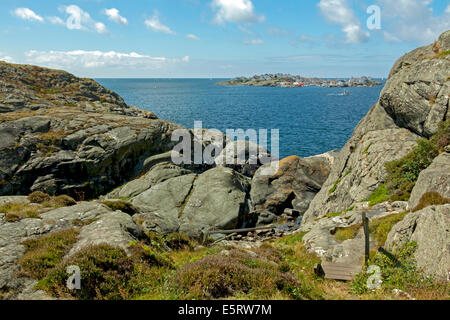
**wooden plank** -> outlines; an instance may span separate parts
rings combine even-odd
[[[320,266],[325,278],[328,279],[340,280],[349,281],[354,279],[355,275],[362,271],[362,266],[354,264],[334,263],[327,262],[323,262],[321,266]]]

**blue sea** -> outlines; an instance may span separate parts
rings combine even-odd
[[[215,83],[229,79],[97,79],[103,86],[120,94],[127,103],[155,113],[159,118],[172,121],[188,128],[193,128],[195,121],[203,121],[203,128],[213,128],[225,132],[226,129],[280,129],[280,158],[295,155],[303,157],[319,154],[332,150],[342,148],[352,133],[355,127],[378,99],[383,86],[368,88],[347,88],[352,94],[348,96],[338,96],[344,89],[315,87],[293,88],[281,88],[234,86],[220,86]]]

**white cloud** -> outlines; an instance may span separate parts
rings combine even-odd
[[[176,58],[156,57],[139,54],[135,52],[127,53],[123,53],[112,51],[107,52],[99,51],[87,51],[83,50],[65,51],[40,51],[32,50],[25,54],[27,63],[36,64],[43,66],[68,70],[77,70],[80,68],[85,69],[107,67],[121,67],[143,69],[156,69],[169,64],[180,63],[186,63],[190,61],[189,57]]]
[[[346,43],[361,43],[367,41],[370,35],[367,31],[364,31],[359,20],[356,16],[354,12],[350,7],[347,0],[321,0],[318,4],[320,10],[322,14],[329,22],[337,24],[341,26],[341,30],[346,34]]]
[[[16,8],[13,13],[18,17],[24,20],[31,21],[37,21],[42,23],[45,20],[40,16],[35,13],[35,12],[28,8]]]
[[[252,40],[248,40],[244,41],[245,44],[254,45],[260,45],[264,43],[264,41],[260,39],[250,39]]]
[[[440,34],[450,28],[450,4],[441,15],[437,15],[430,6],[433,0],[398,0],[394,2],[387,0],[377,0],[382,10],[382,20],[383,28],[390,30],[384,33],[386,41],[404,41],[413,42],[421,44],[428,44],[437,39]]]
[[[13,58],[7,55],[4,55],[1,51],[0,53],[0,61],[8,62],[9,63],[13,63],[15,62]]]
[[[69,6],[65,6],[59,9],[68,15],[68,17],[65,24],[68,29],[73,30],[92,30],[98,33],[103,34],[109,34],[108,30],[103,23],[94,21],[88,13],[84,11],[79,7],[75,5],[71,5]],[[61,21],[55,19],[58,17],[53,17],[57,23]]]
[[[262,15],[256,14],[254,11],[254,6],[251,0],[213,0],[211,4],[214,10],[217,10],[216,15],[213,21],[218,24],[224,25],[226,22],[241,23],[252,23],[263,22],[266,18]]]
[[[238,28],[241,32],[248,35],[252,35],[253,33],[252,31],[244,27],[239,25]]]
[[[51,24],[60,25],[65,25],[65,21],[61,19],[62,18],[55,16],[51,16],[53,17],[47,17],[47,19]]]
[[[159,19],[159,15],[158,11],[155,10],[153,16],[150,18],[145,20],[145,23],[148,28],[156,32],[164,33],[173,35],[177,34],[167,26],[161,23]]]
[[[121,25],[126,26],[128,25],[128,20],[124,17],[119,14],[119,10],[115,8],[110,8],[112,9],[104,9],[103,12],[109,19],[110,20],[116,23]]]
[[[201,39],[197,36],[193,34],[188,34],[187,33],[186,38],[194,40],[199,40]]]

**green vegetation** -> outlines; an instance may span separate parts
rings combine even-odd
[[[394,289],[399,289],[413,294],[419,294],[427,298],[440,299],[448,297],[449,284],[437,284],[418,270],[413,256],[417,247],[416,243],[412,242],[401,248],[396,256],[398,260],[399,265],[381,253],[377,253],[370,262],[370,265],[377,265],[381,270],[382,282],[380,292],[390,292]],[[364,294],[370,292],[367,286],[367,281],[370,275],[366,273],[362,273],[354,280],[351,286],[351,292],[358,294]]]
[[[19,263],[23,270],[23,273],[35,279],[40,279],[46,276],[48,272],[56,266],[70,249],[72,245],[76,242],[79,231],[72,229],[58,232],[36,239],[27,240],[21,244],[27,249],[25,255],[20,259]]]
[[[442,57],[446,57],[446,56],[450,55],[450,50],[446,50],[446,51],[441,52],[438,56],[442,58]]]
[[[4,218],[6,222],[16,222],[28,218],[38,218],[40,213],[40,206],[31,204],[17,203],[7,203],[0,206],[0,212],[5,213],[5,217]]]
[[[335,233],[334,235],[336,240],[342,242],[346,240],[353,239],[355,238],[362,227],[362,225],[361,224],[357,224],[346,228],[338,228]]]
[[[372,220],[369,225],[369,232],[374,238],[378,246],[382,246],[384,245],[388,235],[394,225],[403,220],[404,218],[409,212],[403,212],[405,213],[395,214]],[[349,227],[343,228],[338,228],[334,235],[336,240],[342,242],[346,240],[353,239],[355,238],[362,227],[362,224],[357,224]]]
[[[63,207],[72,206],[76,204],[76,201],[72,198],[66,195],[52,196],[49,195],[40,191],[37,191],[32,193],[27,197],[28,199],[31,203],[40,204],[46,207],[58,208]]]
[[[368,201],[369,201],[369,205],[372,206],[387,201],[389,198],[390,192],[386,186],[387,185],[383,184],[376,190],[375,190],[368,199],[365,200]]]
[[[343,214],[344,212],[344,214],[354,210],[355,207],[353,206],[343,211],[336,212],[332,213],[330,213],[324,216],[324,217],[329,218],[331,218],[339,216]]]
[[[351,174],[351,172],[353,171],[349,170],[343,175],[344,176],[336,180],[333,186],[329,191],[329,194],[333,194],[336,190],[341,181],[350,174]]]
[[[373,144],[374,143],[371,143],[363,150],[362,155],[368,154],[367,153],[368,151]]]
[[[430,140],[424,139],[420,139],[416,147],[407,155],[401,159],[386,163],[387,175],[385,184],[382,185],[369,197],[370,205],[374,205],[381,202],[388,201],[405,201],[409,200],[411,192],[419,176],[420,172],[427,168],[443,149],[446,146],[450,143],[450,120],[446,120],[440,124],[438,131]]]
[[[329,191],[329,194],[332,194],[336,191],[337,187],[341,181],[341,178],[340,178],[336,180],[333,186]]]
[[[417,145],[412,152],[402,159],[387,163],[386,168],[388,172],[387,183],[387,187],[390,192],[390,200],[395,201],[399,200],[403,201],[407,201],[421,171],[427,168],[438,154],[437,146],[431,141],[424,139],[419,140]]]
[[[438,192],[432,191],[433,192],[428,192],[423,195],[422,196],[420,200],[418,205],[413,209],[413,212],[415,212],[423,209],[429,206],[438,205],[442,205],[450,203],[450,198],[445,198],[441,196]]]
[[[201,260],[186,265],[178,271],[174,277],[173,282],[177,291],[181,292],[181,297],[185,299],[215,299],[231,297],[237,295],[247,295],[257,297],[260,299],[267,299],[278,292],[297,299],[304,298],[301,286],[296,278],[291,274],[281,272],[277,266],[266,259],[262,257],[254,257],[243,251],[235,250],[230,250],[227,254],[223,254],[208,256]],[[259,255],[268,255],[272,261],[281,263],[281,257],[269,255],[267,249],[260,249]]]
[[[107,206],[111,209],[115,211],[121,211],[128,214],[132,216],[138,212],[138,209],[128,202],[123,200],[117,200],[113,201],[104,201],[101,203]]]
[[[388,235],[394,225],[403,220],[404,218],[409,212],[404,212],[399,214],[395,214],[372,220],[369,225],[369,229],[370,233],[375,239],[377,246],[384,246]]]

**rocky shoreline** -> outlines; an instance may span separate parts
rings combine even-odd
[[[159,119],[153,114],[126,104],[121,97],[91,80],[77,78],[65,72],[30,66],[0,63],[0,299],[96,298],[138,298],[157,285],[148,280],[138,279],[129,266],[138,266],[150,274],[156,270],[177,289],[160,289],[179,298],[193,298],[182,294],[191,278],[182,272],[193,273],[204,265],[208,267],[200,277],[217,267],[251,269],[238,264],[256,258],[259,272],[284,284],[272,289],[284,298],[319,298],[303,287],[317,286],[311,264],[317,260],[361,264],[364,254],[361,218],[363,212],[370,218],[372,258],[377,261],[376,249],[382,247],[401,257],[405,246],[414,246],[413,258],[415,269],[442,284],[446,282],[450,269],[450,161],[449,144],[450,56],[440,54],[450,49],[450,31],[446,31],[435,44],[418,49],[397,60],[378,101],[361,121],[343,149],[308,158],[293,156],[278,161],[278,170],[270,175],[263,174],[270,164],[233,164],[175,165],[170,158],[175,144],[170,138],[179,125]],[[61,287],[61,270],[69,263],[87,263],[83,257],[92,255],[93,262],[109,252],[125,265],[118,266],[118,273],[130,277],[121,282],[148,284],[136,292],[124,288],[118,293],[110,288],[99,293],[108,281],[120,281],[99,273],[91,288],[80,296]],[[222,296],[201,289],[204,284],[196,283],[194,287],[200,290],[196,298],[227,298],[254,291],[257,282],[248,279],[250,288],[241,290],[232,285],[221,291]],[[199,243],[202,233],[218,230],[230,230],[271,225],[272,229],[226,235],[216,233],[208,239],[209,246]],[[213,132],[189,130],[192,142],[202,141],[201,149],[213,143]],[[243,146],[225,138],[224,148],[239,149]],[[237,152],[247,154],[252,146],[248,142]],[[333,297],[322,289],[321,297]],[[171,278],[173,268],[178,272],[176,278]],[[427,294],[437,290],[426,287]]]

